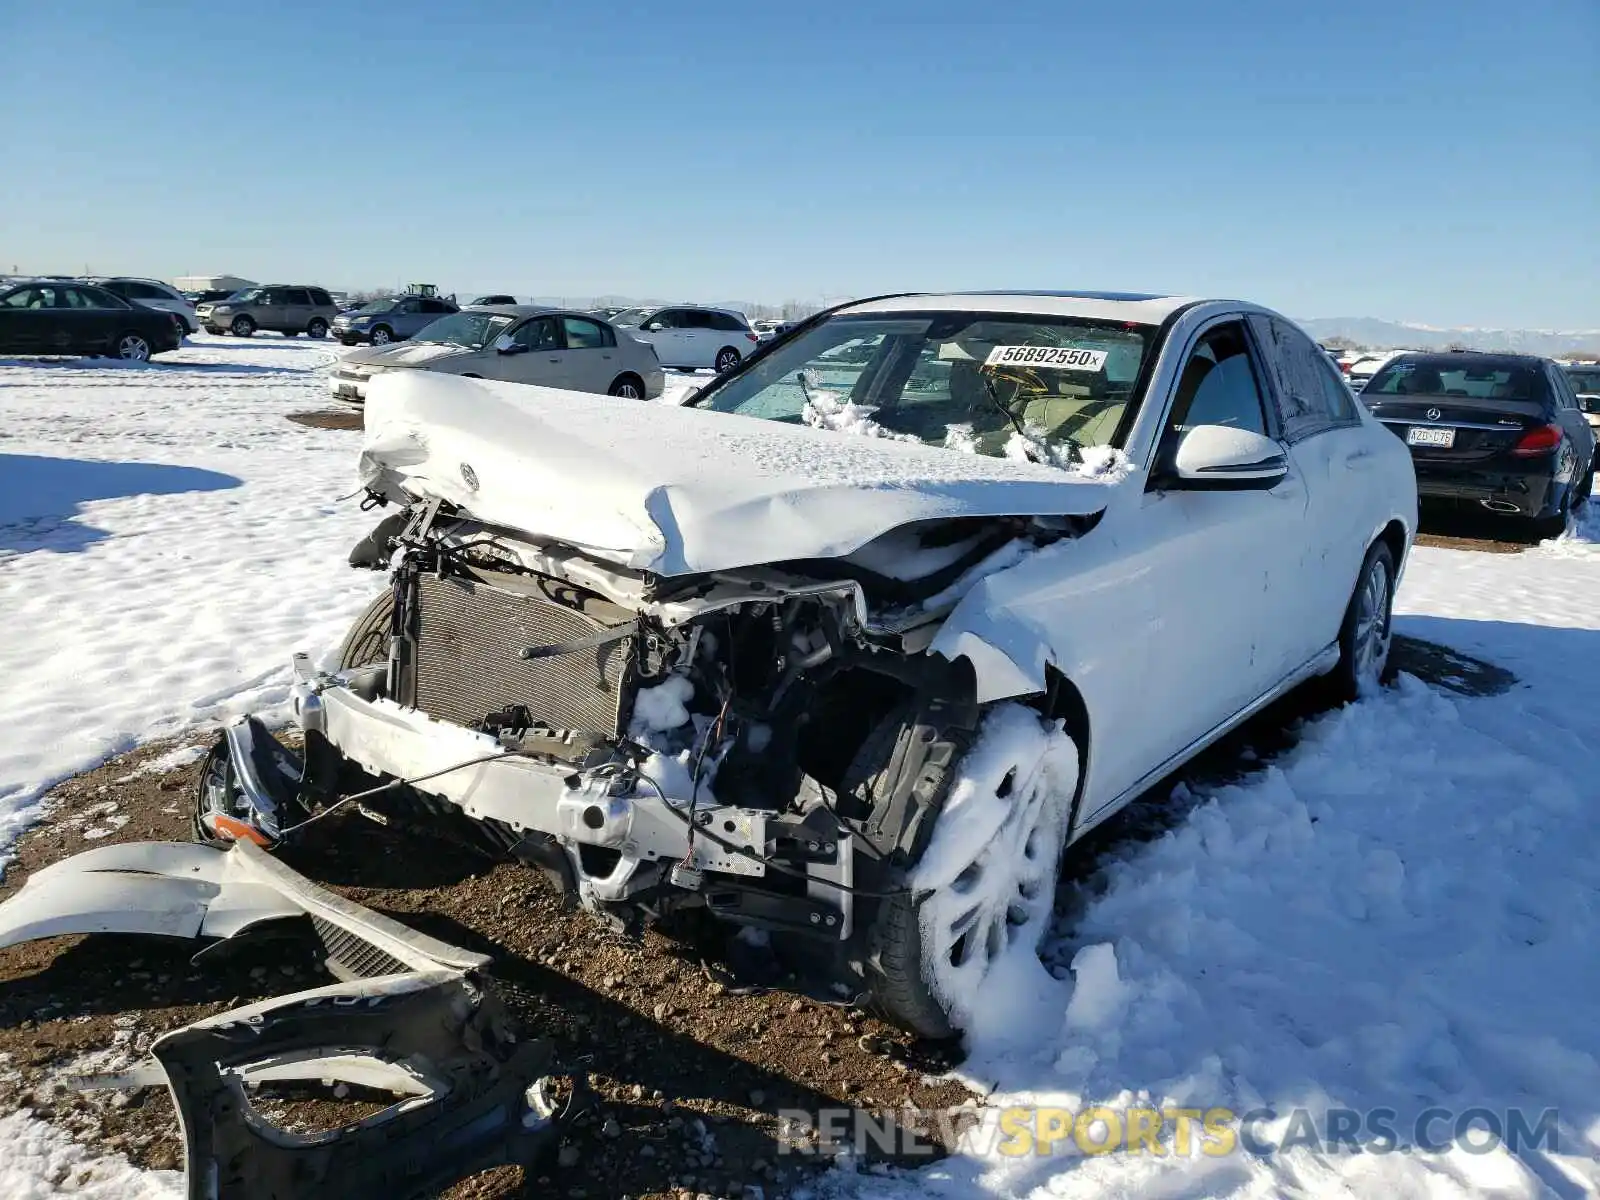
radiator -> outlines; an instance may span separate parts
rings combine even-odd
[[[523,646],[561,644],[632,620],[632,614],[603,601],[591,601],[583,611],[554,602],[519,580],[520,591],[459,577],[439,578],[425,574],[418,580],[415,666],[412,678],[415,707],[435,718],[468,727],[479,727],[487,715],[517,705],[524,706],[535,721],[555,729],[583,731],[611,737],[622,733],[623,701],[636,640],[633,636],[564,656],[531,660],[518,658]]]

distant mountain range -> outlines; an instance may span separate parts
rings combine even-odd
[[[1301,326],[1320,342],[1335,337],[1349,338],[1360,346],[1374,348],[1441,349],[1454,344],[1472,349],[1510,351],[1553,357],[1600,353],[1600,330],[1579,330],[1567,331],[1465,328],[1437,328],[1364,317],[1300,319]]]

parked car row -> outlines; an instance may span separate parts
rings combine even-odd
[[[148,361],[153,355],[177,349],[186,330],[182,316],[127,299],[102,285],[75,280],[59,281],[23,282],[0,291],[0,353],[19,355],[103,355],[136,362]]]
[[[591,313],[534,306],[495,305],[468,308],[435,319],[402,346],[381,343],[347,354],[331,371],[328,384],[335,397],[357,406],[364,402],[368,380],[380,372],[408,369],[598,393],[642,400],[659,398],[666,379],[653,348]]]

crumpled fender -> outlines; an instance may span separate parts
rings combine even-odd
[[[39,938],[78,933],[139,933],[183,937],[229,938],[265,921],[310,916],[330,946],[329,970],[343,979],[401,969],[427,969],[443,965],[463,970],[481,969],[489,958],[434,939],[317,886],[250,841],[239,841],[224,849],[196,844],[139,842],[100,847],[43,868],[28,879],[18,893],[0,905],[0,948]]]
[[[0,906],[0,947],[66,934],[127,933],[185,937],[230,937],[264,921],[304,916],[305,909],[268,884],[251,880],[237,857],[207,846],[176,843],[132,843],[98,848],[51,865],[33,874],[16,894]]]

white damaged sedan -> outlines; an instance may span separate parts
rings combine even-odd
[[[1049,916],[1061,849],[1284,691],[1320,675],[1346,699],[1378,685],[1388,659],[1391,600],[1416,526],[1416,488],[1407,450],[1359,406],[1316,344],[1285,318],[1251,304],[1123,294],[909,295],[848,305],[811,320],[678,408],[411,372],[384,373],[370,384],[362,477],[373,500],[394,507],[351,561],[389,573],[389,587],[352,631],[334,672],[302,670],[295,703],[307,740],[303,763],[246,721],[215,752],[195,813],[199,836],[274,842],[317,813],[356,797],[397,825],[443,815],[553,875],[588,907],[628,921],[690,907],[767,933],[826,985],[867,996],[890,1017],[926,1035],[944,1035],[968,1022],[1005,957],[1030,954]]]

